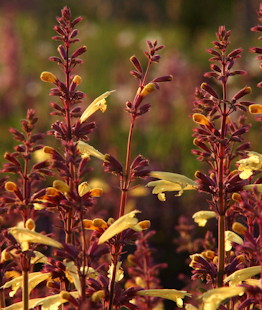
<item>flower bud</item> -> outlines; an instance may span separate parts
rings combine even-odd
[[[242,198],[240,194],[238,193],[233,193],[232,196],[232,200],[236,201],[237,202],[243,201],[242,200]]]
[[[42,81],[52,83],[56,83],[57,79],[57,77],[53,74],[50,72],[45,71],[41,73],[40,78]]]
[[[91,189],[90,194],[91,197],[101,197],[103,193],[103,189],[101,188],[93,188],[95,189]]]
[[[252,90],[251,87],[245,86],[247,87],[245,87],[240,90],[233,96],[232,101],[236,101],[246,95],[251,93]]]
[[[234,222],[232,226],[232,230],[240,235],[243,235],[244,236],[247,230],[247,228],[245,226],[238,222]]]
[[[218,99],[218,95],[214,89],[208,84],[206,83],[202,83],[200,87],[202,89],[209,93],[210,95]]]
[[[9,192],[14,192],[18,190],[18,188],[16,184],[13,182],[9,181],[5,183],[5,190]]]
[[[102,219],[101,218],[97,218],[93,220],[93,225],[96,227],[104,229],[108,228],[108,224]]]
[[[148,95],[153,92],[156,88],[156,87],[155,83],[149,82],[151,83],[149,83],[146,85],[145,86],[141,92],[141,96],[144,97]]]
[[[88,229],[93,226],[93,221],[88,219],[84,219],[83,222],[84,228],[87,229]]]
[[[135,55],[134,55],[130,57],[130,61],[139,72],[142,73],[143,69],[142,71],[142,67],[139,61]]]
[[[79,85],[81,83],[82,79],[79,75],[75,75],[72,81],[74,82],[72,83],[76,83],[74,84]]]

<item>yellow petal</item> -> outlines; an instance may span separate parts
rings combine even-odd
[[[50,277],[51,277],[51,273],[47,273],[35,272],[33,273],[29,273],[28,288],[29,286],[29,293],[40,283],[46,280]],[[20,276],[15,278],[10,281],[7,282],[0,288],[3,289],[11,287],[12,287],[12,291],[9,293],[10,297],[13,297],[16,293],[18,289],[22,286],[23,276]]]
[[[262,184],[251,184],[243,186],[243,189],[248,190],[254,190],[256,187],[256,189],[258,192],[262,192]]]
[[[252,114],[262,114],[262,105],[258,104],[253,104],[249,106],[249,112]]]
[[[187,296],[189,297],[192,296],[185,291],[181,291],[173,289],[150,289],[148,290],[142,290],[137,292],[136,294],[140,296],[144,296],[157,297],[168,299],[173,301],[176,302],[177,306],[180,308],[184,307],[183,306],[183,301],[182,299]]]
[[[110,91],[108,91],[104,93],[98,97],[89,105],[80,118],[80,122],[83,123],[87,119],[94,113],[99,109],[103,112],[106,110],[106,101],[105,99],[112,93],[116,91],[114,90]]]
[[[80,295],[81,295],[81,283],[79,277],[78,271],[76,266],[74,262],[72,261],[66,262],[64,259],[63,263],[66,267],[66,271],[67,277],[69,280],[69,281],[74,283],[75,287]],[[70,280],[71,278],[72,280],[72,281]]]
[[[21,301],[22,302],[15,303],[7,307],[1,309],[4,310],[23,310],[23,302]],[[29,307],[30,309],[33,308],[34,304],[41,300],[43,298],[37,298],[35,299],[30,299],[29,302]]]
[[[228,298],[239,295],[243,295],[245,291],[245,287],[230,287],[230,289],[227,287],[222,287],[220,288],[212,289],[206,292],[201,296],[200,297],[203,301],[203,310],[217,310],[222,301]]]
[[[261,271],[261,266],[253,266],[251,267],[250,267],[239,270],[236,271],[224,279],[224,283],[230,282],[229,283],[229,285],[232,286],[240,284],[247,279],[248,279],[253,276],[260,273]]]
[[[197,224],[202,227],[204,227],[206,224],[208,219],[216,217],[216,213],[213,211],[199,211],[195,213],[192,217]]]
[[[83,183],[79,184],[78,189],[78,193],[80,197],[81,197],[87,193],[91,190],[91,188],[87,182],[81,182]]]
[[[53,187],[59,191],[63,193],[68,193],[70,190],[70,186],[69,188],[68,184],[63,181],[59,180],[54,180],[53,183]]]
[[[93,156],[103,161],[105,161],[105,155],[100,152],[97,150],[92,146],[82,141],[78,141],[77,144],[77,148],[79,152],[80,152],[82,156],[86,157]]]
[[[232,242],[239,244],[243,244],[243,239],[235,233],[231,231],[225,231],[225,249],[226,251],[230,251],[232,247]]]
[[[136,224],[138,224],[138,219],[134,217],[136,213],[138,213],[141,211],[135,210],[121,217],[117,220],[100,236],[98,244],[101,244],[105,242],[114,236],[129,228],[133,229],[137,231],[141,231],[142,230],[140,226]]]
[[[55,294],[57,295],[53,295],[38,299],[38,301],[33,304],[33,307],[41,306],[41,310],[58,310],[60,305],[69,301],[68,300],[63,298],[62,298],[60,294]],[[79,293],[77,292],[67,292],[75,298],[79,297]],[[7,310],[9,310],[8,308]]]
[[[62,248],[62,244],[59,242],[53,239],[36,232],[30,230],[26,228],[14,227],[13,227],[8,230],[10,234],[12,234],[15,239],[20,243],[23,248],[23,242],[36,243],[43,244],[59,248]]]
[[[124,277],[124,272],[121,266],[122,262],[118,262],[117,265],[116,270],[116,274],[115,281],[117,282],[121,281]],[[112,263],[109,268],[108,271],[108,277],[111,281],[113,272],[114,266],[114,264]]]

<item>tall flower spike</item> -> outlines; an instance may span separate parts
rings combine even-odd
[[[98,110],[100,109],[103,113],[107,109],[106,100],[106,98],[112,93],[116,91],[114,90],[110,91],[108,91],[104,93],[95,99],[86,109],[83,113],[80,118],[80,123],[82,123],[86,121],[90,116]]]

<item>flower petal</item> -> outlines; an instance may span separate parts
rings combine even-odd
[[[230,282],[229,283],[229,285],[232,286],[240,284],[243,281],[261,272],[261,266],[254,266],[250,267],[239,270],[236,271],[224,279],[224,283]]]
[[[192,217],[197,224],[202,227],[204,227],[206,224],[208,219],[216,217],[216,213],[213,211],[199,211],[195,213]]]

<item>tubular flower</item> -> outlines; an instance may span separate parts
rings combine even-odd
[[[72,261],[68,261],[64,260],[63,263],[66,267],[66,269],[65,273],[68,280],[72,283],[74,283],[75,287],[81,296],[81,285],[78,273],[78,270],[74,262]]]
[[[107,109],[106,100],[106,98],[112,93],[116,91],[114,90],[110,91],[108,91],[104,93],[95,99],[87,108],[83,113],[80,118],[80,123],[82,123],[87,120],[90,116],[98,110],[100,109],[103,113]]]
[[[137,295],[142,296],[158,297],[171,300],[175,302],[179,308],[182,308],[183,306],[183,298],[187,297],[186,296],[190,297],[192,295],[185,291],[181,291],[174,289],[150,289],[148,290],[141,290],[136,293]]]
[[[41,309],[44,310],[58,310],[60,305],[65,303],[69,301],[70,297],[74,299],[78,297],[79,297],[79,292],[75,291],[76,292],[71,292],[61,291],[60,294],[53,295],[42,298],[38,298],[38,300],[34,303],[33,307],[41,306]],[[5,309],[8,310],[10,309]]]
[[[262,170],[262,155],[256,152],[251,151],[247,153],[248,157],[237,161],[237,164],[239,164],[238,169],[241,172],[239,176],[242,179],[248,179],[252,174],[254,170]]]
[[[29,243],[36,243],[43,244],[59,248],[62,248],[62,244],[59,242],[53,239],[41,234],[26,228],[15,227],[11,227],[8,231],[21,245],[22,251],[25,251],[29,249]]]
[[[262,105],[258,104],[253,104],[249,106],[249,112],[252,114],[262,114]]]
[[[154,187],[152,193],[158,195],[159,200],[164,201],[165,201],[165,194],[162,192],[169,191],[178,191],[178,194],[175,196],[181,196],[184,190],[189,190],[196,189],[197,187],[197,183],[183,175],[178,174],[174,173],[155,171],[151,171],[149,175],[152,177],[160,179],[161,180],[153,181],[149,182],[146,186],[150,187]]]
[[[251,184],[243,186],[243,189],[248,190],[252,190],[256,189],[258,192],[262,192],[262,184]]]
[[[140,213],[140,211],[136,210],[134,210],[122,216],[118,219],[110,226],[106,229],[104,233],[100,236],[98,244],[101,244],[105,242],[116,235],[129,228],[130,228],[136,231],[142,231],[142,227],[139,225],[138,220],[135,216],[136,213]]]
[[[194,113],[192,117],[194,122],[201,125],[206,126],[207,126],[211,123],[210,122],[207,117],[202,114],[198,113]]]
[[[100,152],[97,150],[92,146],[82,141],[78,141],[77,144],[77,148],[83,158],[90,158],[88,157],[93,156],[103,161],[105,161],[105,155]]]
[[[41,73],[40,78],[42,81],[52,83],[56,83],[57,79],[57,78],[54,74],[50,72],[45,71]]]
[[[115,281],[117,282],[121,281],[124,277],[124,272],[121,266],[122,262],[117,262],[116,273]],[[108,277],[111,281],[112,278],[114,266],[114,264],[112,263],[109,268],[108,271]]]
[[[197,224],[202,227],[204,227],[206,224],[208,219],[216,217],[216,213],[213,211],[199,211],[195,213],[192,217]]]
[[[109,227],[107,223],[102,219],[101,218],[97,218],[93,220],[85,219],[83,221],[84,228],[88,230],[99,231],[104,231]]]
[[[231,231],[225,231],[225,249],[226,251],[230,251],[232,247],[232,242],[239,244],[243,244],[243,239],[240,237],[235,233]]]
[[[29,278],[28,282],[29,288],[29,293],[40,283],[48,279],[51,275],[51,273],[33,272],[34,273],[29,273]],[[12,290],[9,294],[10,297],[13,297],[16,293],[18,290],[18,289],[22,287],[23,277],[24,276],[19,276],[7,282],[2,286],[1,285],[1,289],[3,289],[11,287],[13,289]]]
[[[261,271],[261,266],[254,266],[250,267],[239,270],[236,271],[224,279],[224,283],[230,282],[229,283],[230,286],[234,286],[242,283],[242,281],[244,281],[255,275],[260,273]]]
[[[93,188],[86,182],[82,182],[78,187],[78,192],[80,197],[84,196],[87,193],[89,193],[91,197],[100,197],[102,195],[103,191],[103,189],[101,188]]]
[[[206,292],[201,296],[200,297],[203,301],[203,307],[200,309],[207,310],[217,310],[222,301],[228,298],[239,295],[239,296],[243,295],[245,291],[245,287],[230,287],[230,289],[227,287],[222,287],[218,288],[212,289]]]

